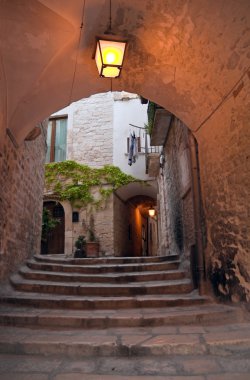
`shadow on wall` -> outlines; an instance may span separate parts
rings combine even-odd
[[[174,233],[175,241],[178,247],[180,252],[182,252],[184,243],[183,228],[183,222],[181,213],[180,213],[178,208],[177,207],[176,212],[174,226]]]

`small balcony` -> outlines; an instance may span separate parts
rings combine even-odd
[[[150,147],[146,147],[145,153],[146,169],[146,174],[147,174],[151,177],[155,177],[158,175],[159,169],[159,159],[162,148],[161,146],[148,146]]]
[[[166,140],[170,127],[172,119],[172,114],[166,110],[162,108],[157,108],[155,112],[153,125],[151,137],[151,146],[163,146]]]

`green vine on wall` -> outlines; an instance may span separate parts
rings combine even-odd
[[[118,188],[131,182],[139,181],[133,177],[122,172],[117,166],[107,165],[101,168],[92,168],[86,165],[79,164],[74,161],[64,161],[62,162],[51,163],[45,165],[45,184],[47,192],[51,192],[60,200],[68,200],[76,207],[80,208],[91,204],[92,205],[99,206]],[[93,188],[98,187],[98,197],[93,196]]]

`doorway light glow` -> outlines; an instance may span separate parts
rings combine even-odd
[[[152,206],[152,208],[150,208],[148,212],[150,217],[154,217],[155,215],[155,210]]]

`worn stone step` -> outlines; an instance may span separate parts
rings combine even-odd
[[[180,306],[179,307],[204,304],[212,301],[208,296],[199,296],[196,290],[191,293],[178,295],[179,294],[167,295],[149,295],[141,296],[119,297],[114,297],[111,295],[108,297],[100,297],[68,296],[51,294],[49,295],[38,293],[23,293],[16,291],[4,291],[0,298],[1,302],[13,305],[26,306],[31,306],[41,308],[45,308],[56,309],[54,308],[73,310],[93,310],[116,309],[149,308],[172,307]]]
[[[219,323],[224,324],[238,319],[238,309],[231,307],[222,305],[210,304],[211,305],[188,306],[184,308],[175,307],[171,308],[137,309],[92,311],[82,310],[62,310],[28,308],[0,305],[0,324],[4,325],[34,327],[78,328],[89,329],[91,328],[102,329],[124,327],[148,327],[180,325],[207,324]]]
[[[114,257],[116,256],[93,258],[76,258],[68,257],[64,255],[35,255],[34,258],[36,261],[43,262],[56,263],[78,265],[95,265],[116,264],[114,265],[123,264],[149,263],[155,263],[169,261],[175,261],[179,260],[179,255],[170,254],[172,255],[159,256],[155,256],[129,257]]]
[[[158,272],[137,272],[122,274],[90,274],[66,273],[32,270],[26,266],[24,266],[19,269],[19,274],[24,278],[30,280],[54,281],[59,282],[59,281],[68,282],[84,282],[107,283],[125,283],[147,281],[159,281],[180,279],[185,277],[185,272],[180,270],[173,270]]]
[[[45,271],[74,273],[91,274],[117,273],[137,272],[151,271],[162,271],[173,270],[178,268],[180,263],[179,261],[152,263],[121,264],[115,265],[116,264],[95,265],[97,264],[89,265],[82,264],[82,265],[63,264],[59,263],[60,264],[45,262],[39,262],[32,260],[27,260],[27,266],[32,269],[36,270]]]
[[[189,279],[183,279],[167,281],[158,281],[122,284],[105,284],[91,283],[76,282],[72,284],[70,283],[42,281],[28,280],[23,279],[20,275],[16,274],[10,277],[10,282],[15,289],[21,291],[58,294],[73,295],[80,295],[87,296],[85,295],[102,296],[129,296],[156,294],[168,294],[187,293],[192,290],[192,285]]]
[[[49,378],[54,378],[55,370],[59,365],[58,358],[62,361],[60,366],[61,370],[56,379],[60,380],[64,373],[69,372],[65,379],[89,379],[87,372],[102,374],[99,379],[109,379],[121,372],[124,380],[128,379],[130,375],[141,374],[140,380],[148,378],[151,373],[164,375],[160,380],[167,379],[177,380],[187,378],[201,380],[229,379],[249,380],[250,323],[244,320],[237,309],[222,305],[210,305],[207,309],[208,315],[214,314],[215,321],[198,320],[193,324],[172,324],[165,326],[121,327],[84,329],[76,326],[58,328],[58,325],[48,327],[39,324],[41,314],[28,314],[26,309],[17,308],[16,312],[19,316],[20,326],[13,326],[10,322],[10,311],[0,306],[0,315],[6,314],[6,324],[0,325],[0,349],[2,364],[0,373],[12,371],[10,379],[31,377],[39,371],[43,372],[36,379],[47,379],[49,368],[54,371]],[[25,314],[29,318],[34,317],[33,323],[37,324],[28,329],[26,325]],[[75,362],[70,364],[67,371],[66,358],[72,358]],[[60,324],[63,310],[57,317]],[[91,359],[96,365],[86,362],[87,358]],[[46,315],[50,314],[52,310],[43,310]],[[104,358],[108,358],[112,362],[108,364]],[[225,365],[228,370],[228,374],[224,373]],[[120,359],[127,358],[126,364]],[[52,320],[57,321],[55,313]],[[10,355],[18,355],[18,359]],[[54,362],[48,363],[48,358]],[[93,374],[93,380],[98,378]],[[141,372],[137,371],[141,365]],[[223,372],[222,377],[217,374]],[[208,372],[213,375],[207,377]],[[28,373],[29,368],[33,373]]]
[[[164,354],[164,344],[156,343],[158,334],[152,335],[155,350],[161,348],[163,355],[152,354],[144,356],[130,354],[130,344],[133,352],[137,341],[140,346],[144,337],[148,340],[145,332],[144,336],[142,329],[132,329],[132,333],[126,337],[122,336],[119,342],[115,341],[118,353],[123,348],[128,355],[104,357],[95,355],[87,357],[77,354],[70,357],[63,355],[26,354],[22,354],[23,345],[19,348],[16,343],[16,352],[8,354],[0,353],[0,362],[1,380],[249,380],[250,364],[250,352],[246,348],[242,350],[238,349],[235,340],[230,343],[226,340],[222,342],[220,350],[221,354],[214,355],[208,352],[215,347],[214,343],[207,342],[205,338],[212,334],[205,333],[201,334],[201,328],[193,337],[201,337],[201,347],[206,349],[206,353],[178,355],[176,346],[181,347],[181,337],[186,338],[190,335],[187,330],[185,335],[180,333],[179,342],[175,342],[175,354]],[[40,334],[37,330],[33,332],[23,328],[17,328],[13,330],[16,335],[23,334],[26,346],[34,333]],[[170,332],[165,340],[165,344],[171,342]],[[227,348],[231,348],[232,354],[224,354]],[[69,331],[65,332],[69,337],[67,345],[72,338]],[[172,340],[175,335],[176,329],[172,329]],[[98,331],[92,331],[98,339]],[[55,344],[55,336],[53,330],[53,344]],[[12,350],[15,341],[11,339]],[[191,348],[191,342],[184,347]],[[240,342],[246,344],[246,338]],[[241,334],[242,328],[236,331]],[[94,335],[91,336],[94,345]],[[84,340],[89,343],[88,337]],[[79,332],[79,337],[84,335]],[[104,342],[101,337],[100,342]]]

